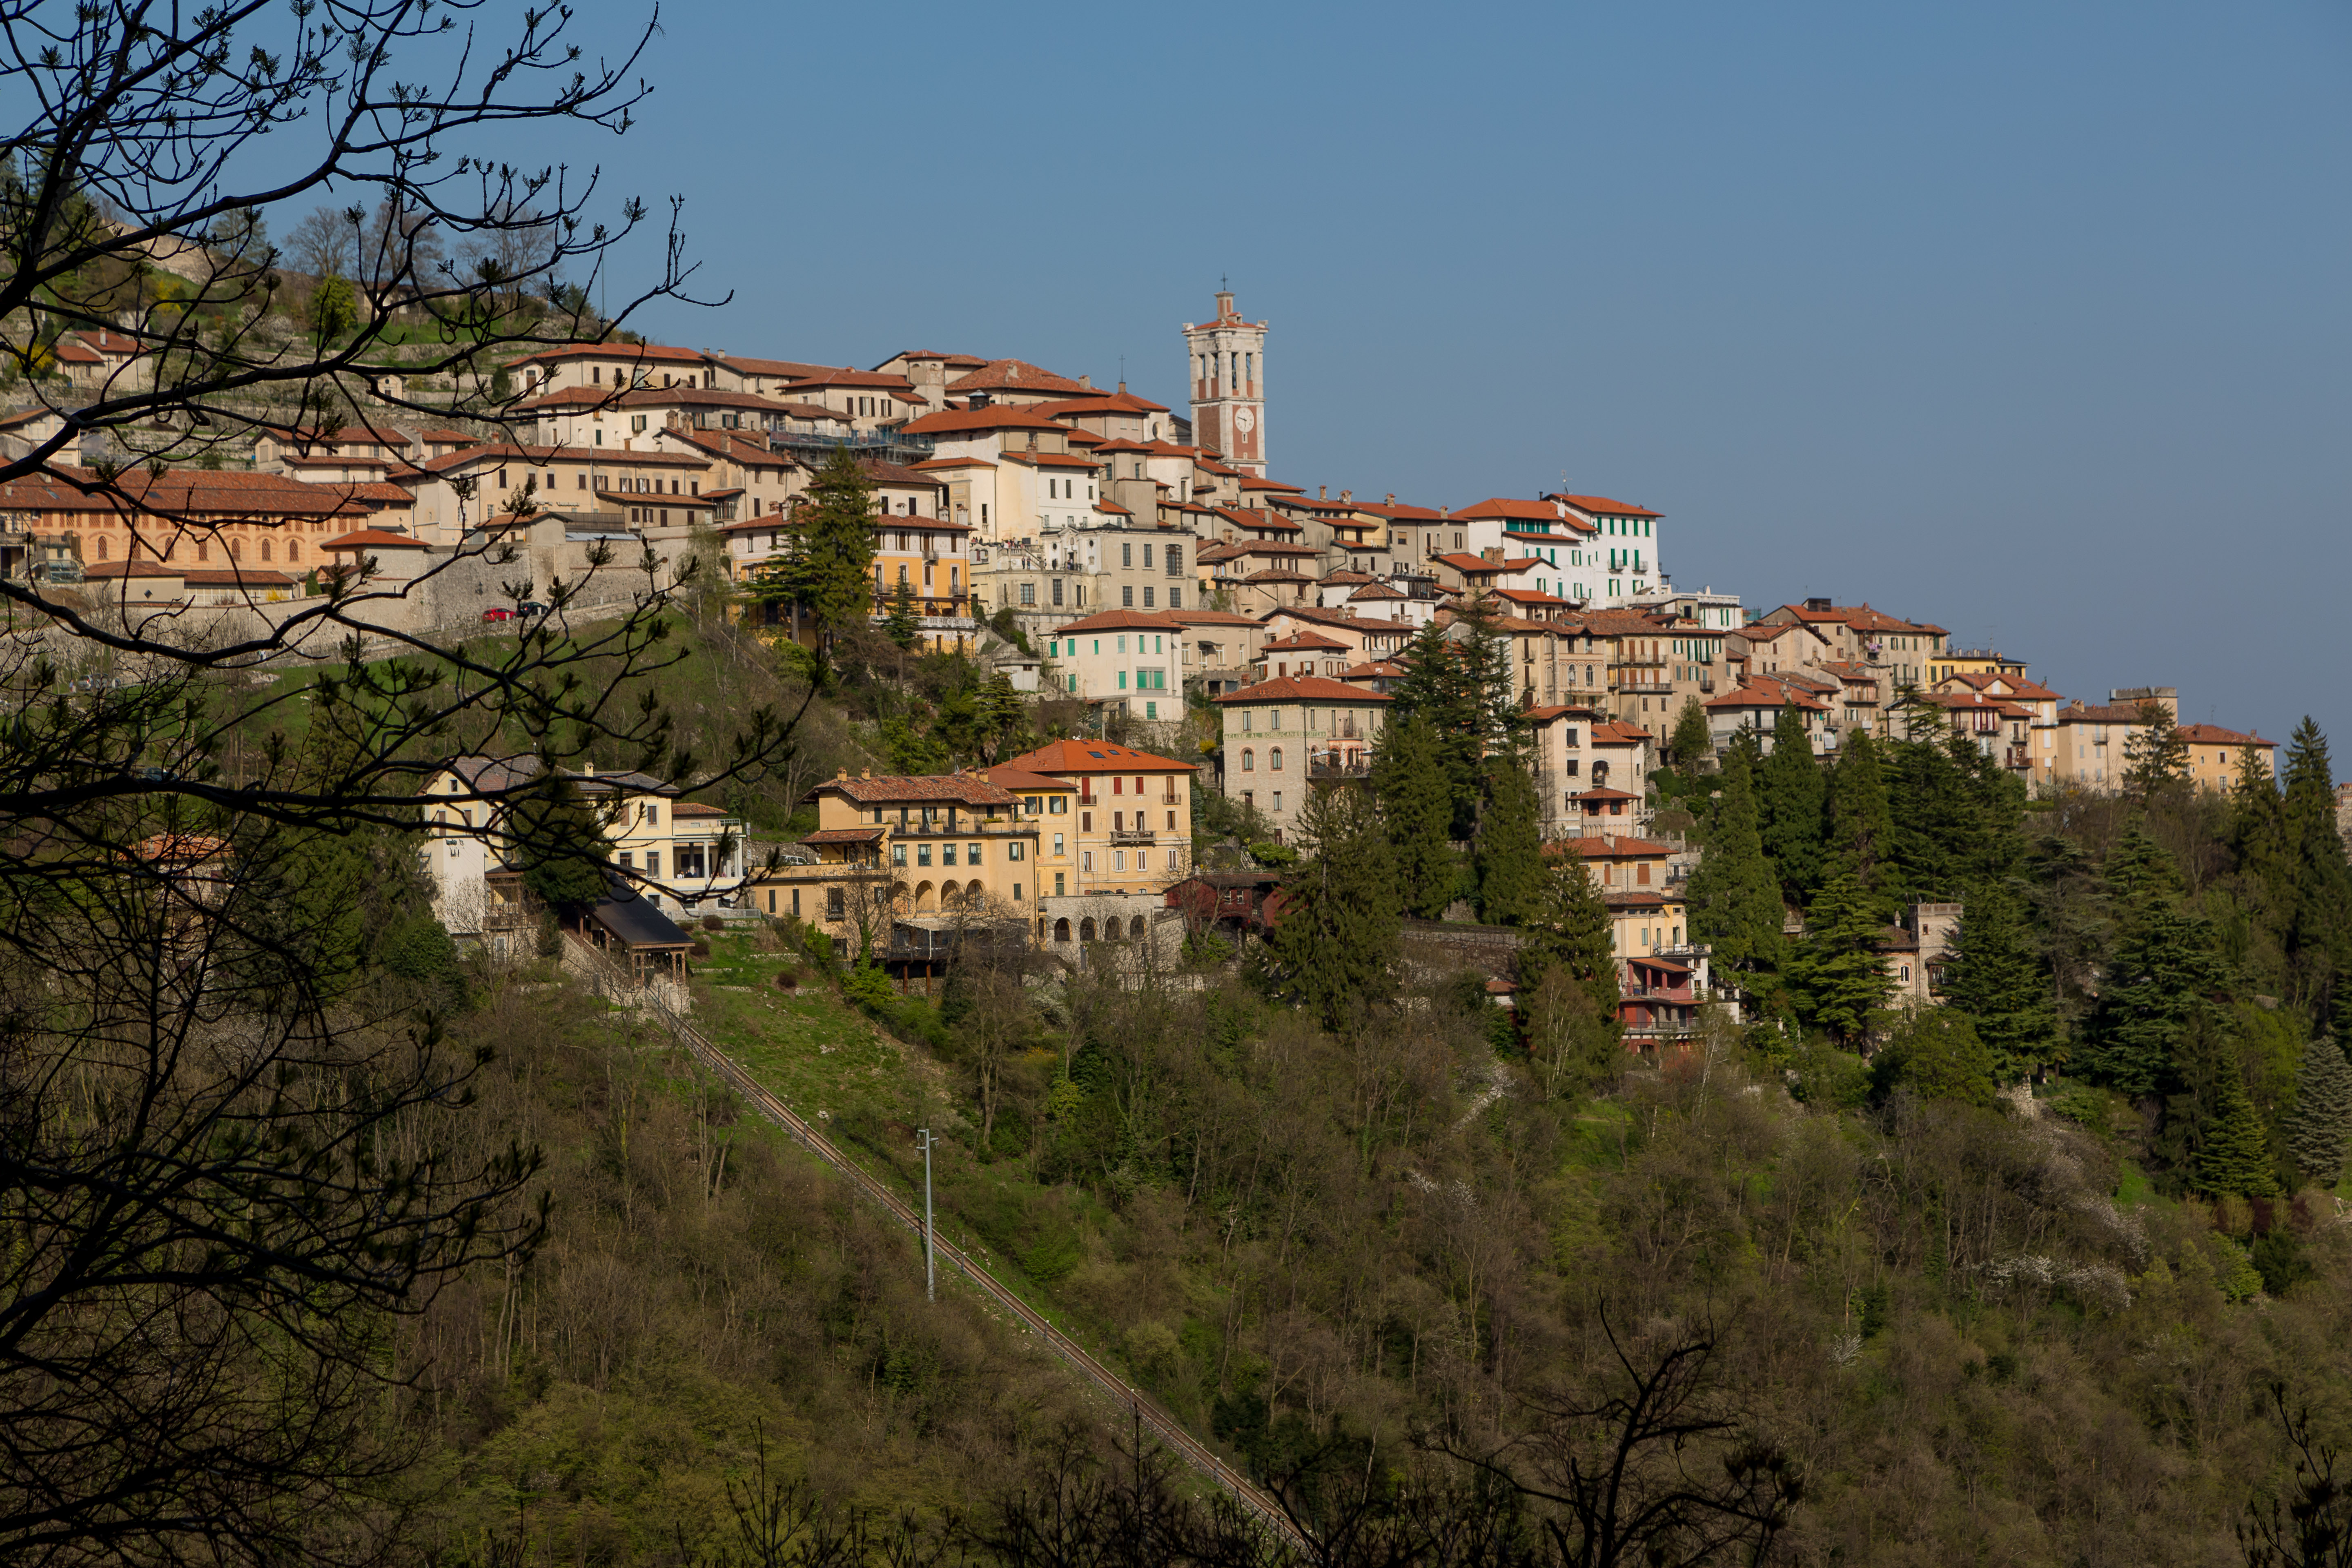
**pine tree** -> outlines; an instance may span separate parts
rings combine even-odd
[[[1487,797],[1476,828],[1474,851],[1481,919],[1490,924],[1522,924],[1538,908],[1544,877],[1537,788],[1527,769],[1507,757],[1497,757],[1487,766]]]
[[[2056,1032],[2049,980],[2037,955],[2021,902],[2004,883],[1981,884],[1968,899],[1943,986],[1947,1007],[1965,1013],[1991,1055],[1995,1072],[2001,1082],[2012,1082],[2050,1066],[2055,1058]]]
[[[2218,1098],[2195,1163],[2196,1189],[2212,1195],[2275,1196],[2278,1191],[2263,1121],[2240,1074],[2232,1070],[2219,1075]]]
[[[2307,1046],[2297,1073],[2294,1103],[2282,1128],[2295,1165],[2307,1176],[2323,1187],[2333,1187],[2341,1175],[2348,1138],[2352,1138],[2352,1066],[2331,1032],[2323,1032]]]
[[[1401,946],[1401,913],[1396,878],[1383,827],[1367,791],[1344,784],[1312,788],[1300,819],[1301,847],[1309,858],[1284,880],[1276,930],[1267,949],[1266,984],[1273,995],[1306,1008],[1336,1031],[1362,1009],[1393,1000]]]
[[[1824,795],[1822,770],[1814,756],[1801,710],[1793,700],[1783,705],[1775,727],[1772,750],[1764,761],[1758,791],[1759,823],[1765,851],[1785,892],[1795,901],[1805,902],[1820,886]]]
[[[547,905],[558,908],[594,904],[607,894],[610,875],[603,864],[607,851],[602,826],[574,787],[559,774],[550,774],[513,810],[509,833],[515,843],[514,858],[522,865],[522,885]]]
[[[2125,744],[2126,765],[2123,782],[2127,792],[2145,804],[2163,791],[2186,784],[2189,745],[2173,720],[2171,712],[2160,702],[2147,700],[2138,705],[2135,725]]]
[[[1882,1016],[1894,984],[1879,945],[1885,931],[1885,912],[1851,875],[1836,878],[1817,896],[1808,912],[1806,935],[1789,969],[1800,1016],[1845,1044],[1859,1043]]]
[[[1453,795],[1442,763],[1436,735],[1426,718],[1417,712],[1400,721],[1392,714],[1375,746],[1370,774],[1395,864],[1402,902],[1407,912],[1424,919],[1436,919],[1456,894],[1459,869],[1450,840],[1454,814]]]
[[[2288,748],[2282,815],[2292,878],[2292,915],[2283,942],[2297,994],[2315,1000],[2323,1010],[2333,1011],[2330,991],[2338,974],[2352,973],[2352,868],[2347,868],[2346,846],[2336,826],[2331,766],[2326,739],[2307,715],[2297,726]]]
[[[1694,939],[1712,944],[1713,965],[1751,991],[1768,983],[1781,961],[1783,912],[1778,884],[1763,849],[1757,816],[1748,748],[1736,744],[1725,753],[1721,787],[1710,810],[1705,852],[1689,882],[1689,910]]]
[[[1995,1103],[1998,1076],[1993,1051],[1982,1041],[1969,1018],[1948,1006],[1920,1008],[1905,1016],[1887,1046],[1872,1059],[1874,1093],[1882,1098],[1899,1085],[1922,1100],[1952,1100],[1989,1109]]]
[[[876,592],[872,575],[876,540],[873,488],[866,473],[844,445],[814,477],[796,518],[807,602],[814,618],[822,653],[828,653],[841,633],[868,618]]]
[[[1014,751],[1027,737],[1027,714],[1020,694],[1013,685],[1008,673],[999,670],[982,689],[978,700],[979,712],[978,736],[983,763],[990,763]]]
[[[1825,874],[1851,873],[1864,888],[1880,892],[1884,863],[1890,851],[1894,830],[1880,761],[1881,747],[1865,730],[1857,728],[1847,740],[1833,773]]]
[[[1391,727],[1419,720],[1430,731],[1438,776],[1445,784],[1449,813],[1445,837],[1450,840],[1469,837],[1475,824],[1480,793],[1479,773],[1486,750],[1486,735],[1457,637],[1433,622],[1417,634],[1402,656],[1407,671],[1393,690],[1387,721]]]

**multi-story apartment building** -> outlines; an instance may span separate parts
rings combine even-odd
[[[1075,784],[1069,812],[1076,821],[1066,849],[1074,861],[1066,899],[1076,900],[1112,896],[1156,897],[1168,884],[1189,873],[1191,858],[1191,801],[1196,773],[1195,765],[1106,741],[1079,739],[1056,741],[1004,763],[1005,768]]]
[[[1182,657],[1187,627],[1166,616],[1121,609],[1106,611],[1062,625],[1046,639],[1045,677],[1047,688],[1063,695],[1114,706],[1135,718],[1154,721],[1177,718],[1183,708]]]
[[[1255,808],[1283,834],[1294,830],[1312,784],[1319,781],[1364,778],[1391,699],[1375,690],[1320,676],[1298,675],[1265,680],[1213,699],[1222,719],[1224,793]]]
[[[1581,704],[1531,708],[1518,716],[1528,733],[1541,812],[1541,831],[1547,839],[1579,831],[1591,815],[1587,796],[1593,792],[1617,792],[1625,798],[1612,816],[1625,819],[1606,826],[1636,828],[1647,820],[1646,794],[1648,775],[1655,764],[1656,751],[1653,736],[1641,727],[1612,720],[1601,709]]]
[[[1831,728],[1832,707],[1794,683],[1771,677],[1751,676],[1731,689],[1704,702],[1713,749],[1718,754],[1737,741],[1743,731],[1753,734],[1763,755],[1773,750],[1779,719],[1784,707],[1797,709],[1815,755],[1825,755],[1835,751],[1839,731]]]

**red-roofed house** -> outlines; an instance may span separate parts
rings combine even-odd
[[[1190,870],[1191,793],[1195,784],[1196,765],[1109,742],[1080,738],[1056,741],[1006,762],[1004,767],[1076,784],[1076,825],[1068,848],[1076,861],[1065,896],[1072,900],[1158,893]],[[1075,920],[1097,918],[1091,911],[1067,905],[1061,913]]]

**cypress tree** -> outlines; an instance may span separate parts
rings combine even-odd
[[[1829,876],[1850,872],[1864,888],[1880,892],[1884,863],[1890,850],[1894,832],[1885,782],[1881,770],[1881,747],[1865,730],[1857,729],[1848,739],[1833,773],[1825,871]]]
[[[1426,717],[1414,712],[1400,721],[1392,714],[1375,747],[1369,777],[1380,803],[1387,839],[1392,853],[1402,904],[1407,912],[1424,919],[1436,919],[1454,897],[1459,881],[1457,861],[1450,842],[1454,806],[1434,731]]]
[[[2036,952],[2021,903],[2004,883],[1990,882],[1978,887],[1967,900],[1945,984],[1946,1006],[1966,1013],[1990,1054],[2000,1080],[2011,1082],[2050,1066],[2055,1057],[2056,1035],[2050,984]]]
[[[1885,1009],[1894,984],[1878,944],[1885,929],[1884,914],[1876,901],[1849,875],[1834,879],[1815,900],[1808,912],[1808,930],[1801,949],[1789,966],[1800,1016],[1844,1043],[1854,1043],[1864,1037]]]
[[[903,582],[897,584],[892,598],[890,611],[884,626],[885,635],[902,650],[912,651],[920,638],[919,624],[915,609],[911,584]]]
[[[1737,744],[1725,754],[1721,788],[1710,810],[1705,852],[1690,879],[1688,891],[1691,925],[1695,939],[1712,944],[1714,966],[1747,976],[1747,988],[1777,971],[1781,958],[1783,910],[1778,884],[1763,849],[1754,797],[1750,751]]]
[[[1499,757],[1488,763],[1486,802],[1477,825],[1474,851],[1481,919],[1490,923],[1517,925],[1525,922],[1537,910],[1544,877],[1537,788],[1528,771],[1512,759]]]
[[[1759,825],[1766,853],[1784,889],[1796,902],[1807,901],[1821,884],[1821,857],[1823,830],[1824,787],[1821,767],[1814,757],[1801,710],[1792,700],[1783,705],[1775,726],[1772,750],[1763,763],[1758,793]]]
[[[2295,1166],[2322,1187],[2332,1187],[2341,1176],[2348,1137],[2352,1137],[2352,1066],[2331,1032],[2323,1032],[2307,1046],[2298,1068],[2294,1103],[2282,1128]]]
[[[1339,1029],[1363,1008],[1393,1001],[1401,947],[1401,912],[1395,872],[1381,823],[1367,791],[1345,784],[1313,787],[1300,819],[1301,847],[1309,858],[1284,880],[1277,924],[1269,945],[1268,989],[1277,997],[1309,1010],[1328,1028]]]

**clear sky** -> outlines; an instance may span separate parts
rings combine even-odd
[[[1992,642],[2065,694],[2101,701],[2113,685],[2178,685],[2183,715],[2285,737],[2299,714],[2316,714],[2352,774],[2352,665],[2345,646],[2352,253],[2352,10],[2340,4],[1786,5],[671,6],[645,66],[656,91],[630,136],[563,150],[604,163],[616,190],[685,196],[688,241],[723,309],[666,308],[640,323],[659,341],[866,367],[906,347],[1016,357],[1135,391],[1181,406],[1184,321],[1202,319],[1223,274],[1251,317],[1269,320],[1267,446],[1275,478],[1437,506],[1568,485],[1661,510],[1661,555],[1680,585],[1734,588],[1754,607],[1820,594],[1942,624],[1966,646]]]

